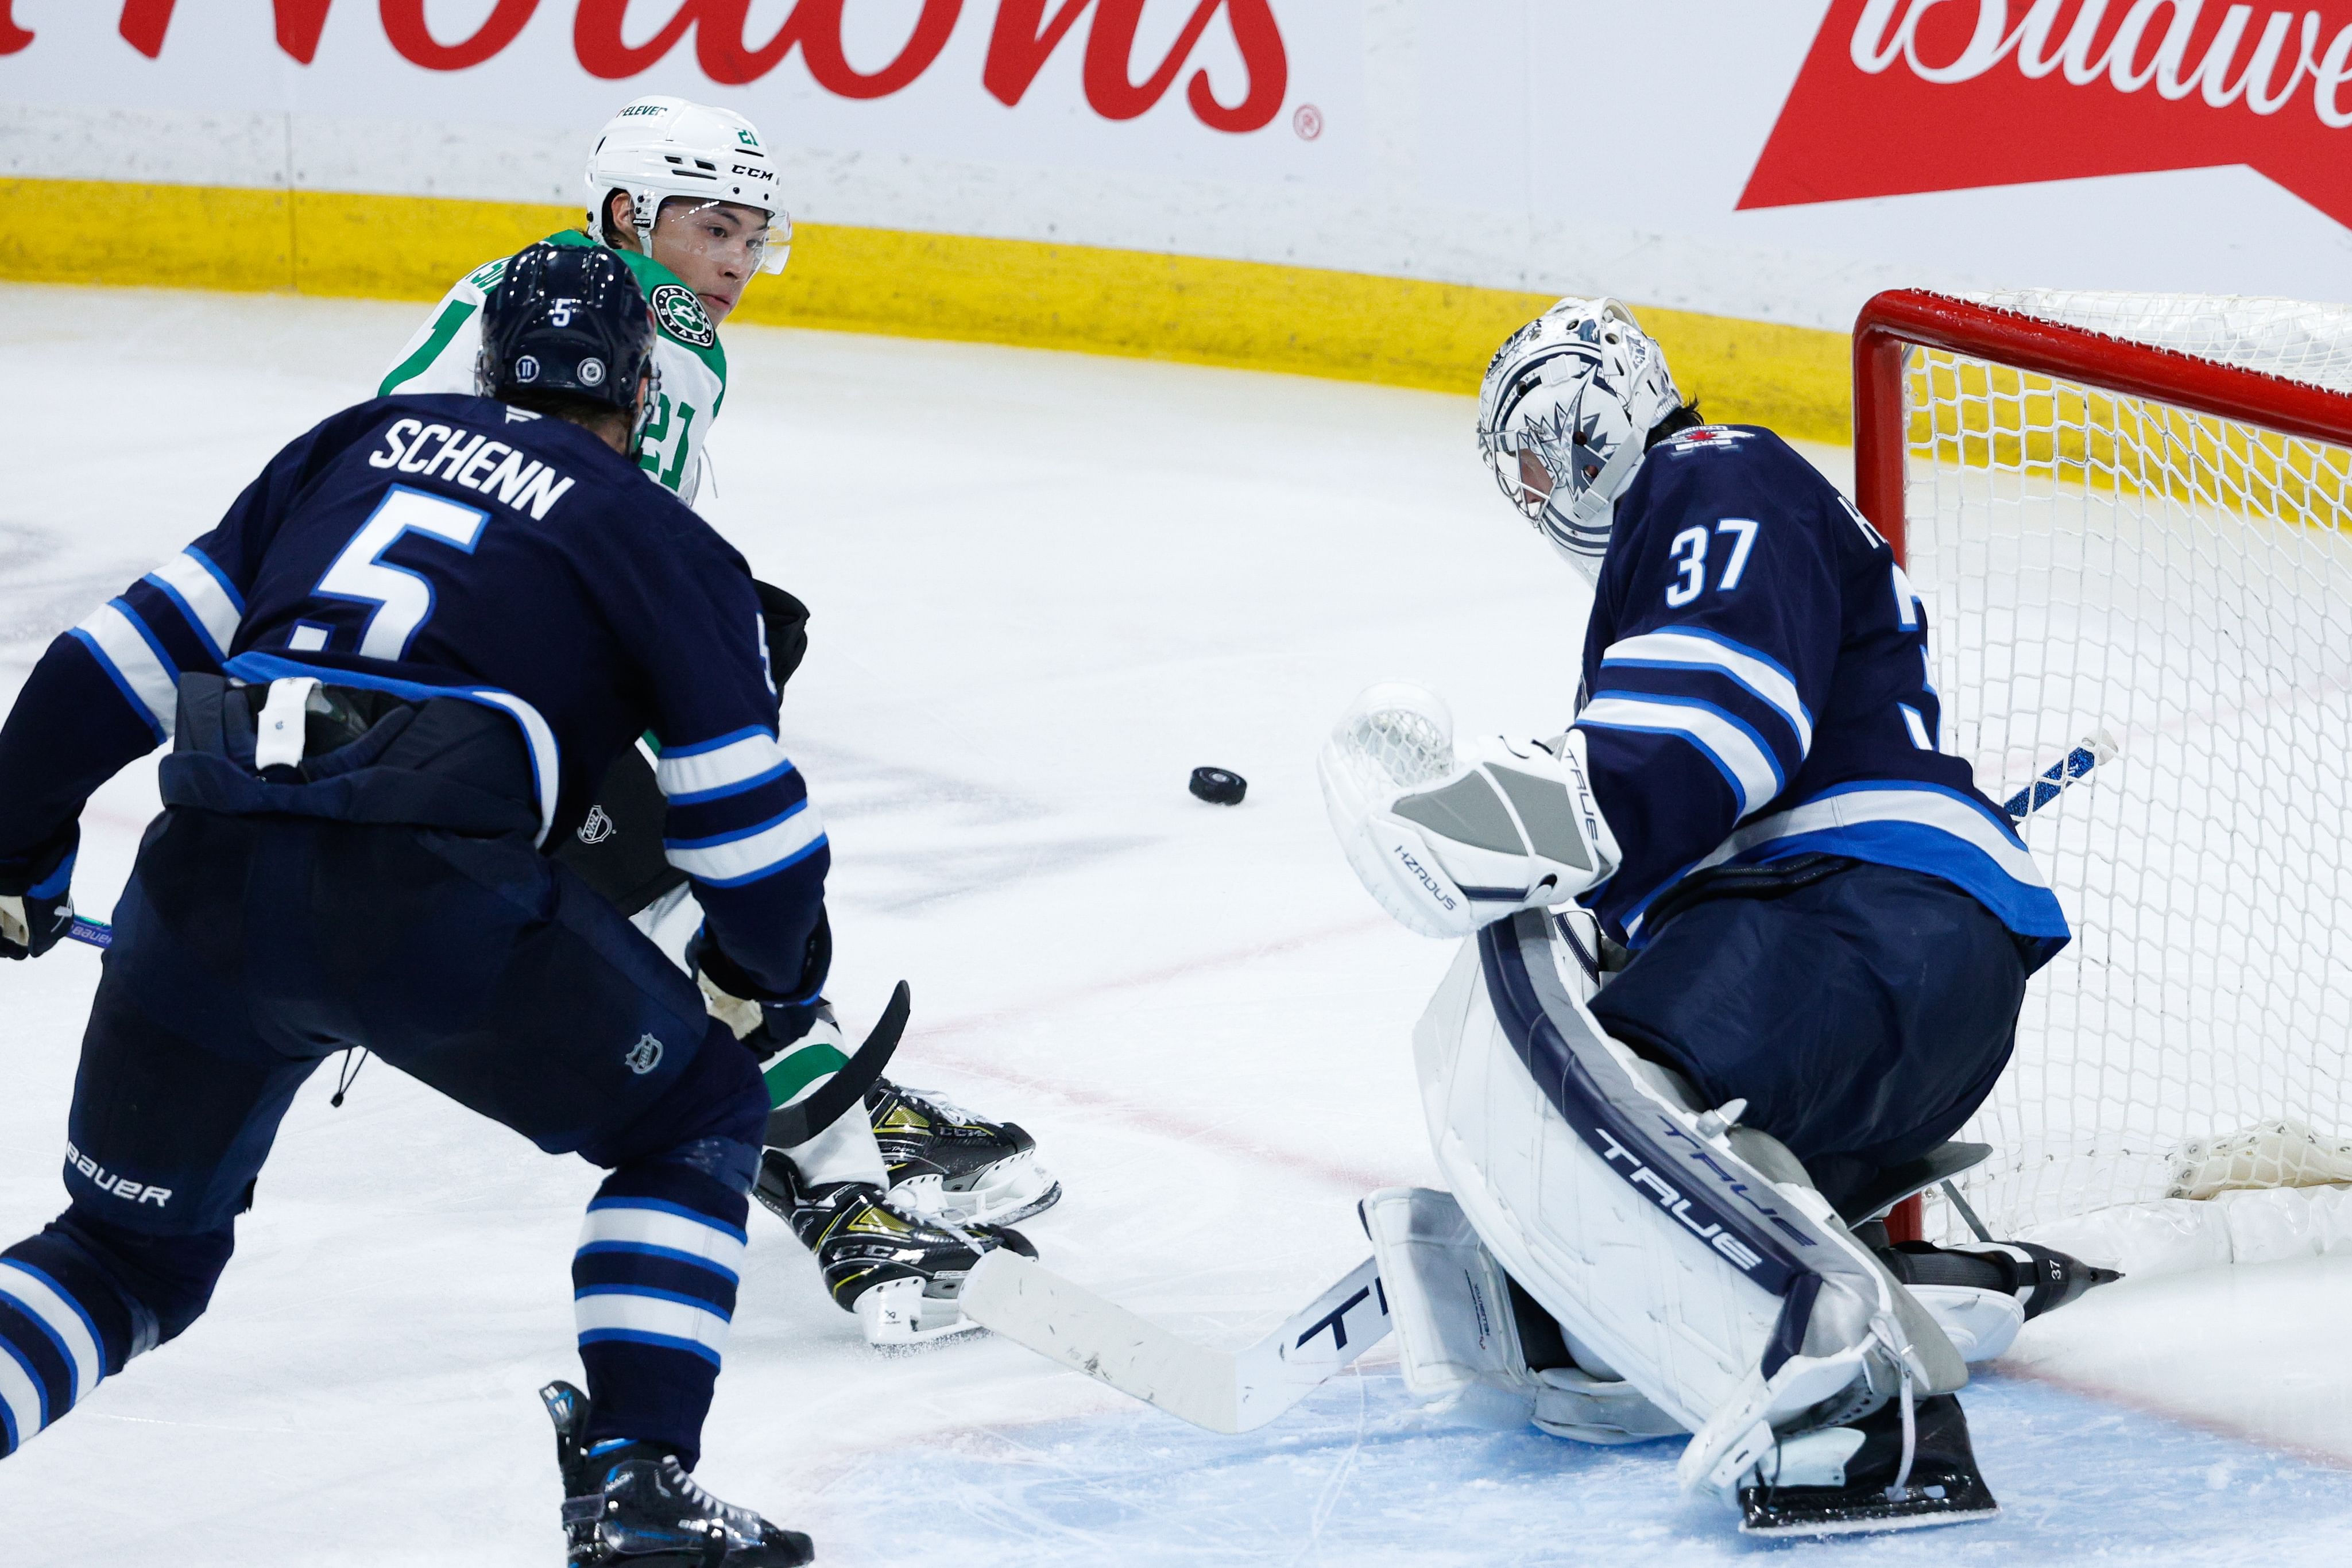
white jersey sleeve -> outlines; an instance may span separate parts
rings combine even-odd
[[[471,395],[476,392],[476,361],[480,349],[481,308],[487,297],[485,275],[492,287],[504,266],[502,261],[479,269],[453,286],[405,346],[375,391],[378,397],[402,393],[453,393]]]

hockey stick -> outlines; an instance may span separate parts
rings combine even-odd
[[[878,1021],[853,1056],[821,1087],[806,1098],[771,1111],[764,1134],[767,1147],[792,1149],[828,1127],[862,1097],[882,1073],[899,1042],[910,1015],[910,991],[907,981],[898,981]]]
[[[2044,808],[2066,789],[2089,775],[2094,768],[2116,759],[2120,754],[2120,745],[2104,727],[2083,739],[2066,756],[2039,775],[2032,783],[2009,799],[2001,809],[2014,821],[2021,821],[2030,814]]]
[[[1205,1429],[1230,1435],[1257,1429],[1292,1407],[1317,1385],[1350,1364],[1390,1332],[1389,1308],[1374,1260],[1368,1259],[1265,1339],[1236,1353],[1215,1350],[1182,1338],[1004,1248],[988,1252],[967,1276],[959,1301],[965,1315],[1010,1339]]]

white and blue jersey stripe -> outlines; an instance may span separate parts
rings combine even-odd
[[[1596,790],[1624,852],[1616,874],[1586,899],[1615,937],[1639,949],[1649,909],[1689,877],[1724,867],[1822,852],[1934,874],[1964,889],[2048,956],[2069,936],[2057,902],[2004,816],[1976,790],[1969,763],[1937,750],[1941,706],[1928,679],[1926,613],[1885,543],[1807,462],[1768,431],[1739,426],[1739,439],[1673,437],[1653,451],[1622,498],[1588,629],[1577,727],[1585,733]]]

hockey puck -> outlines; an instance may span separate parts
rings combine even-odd
[[[1237,774],[1216,767],[1203,766],[1192,769],[1188,787],[1192,795],[1206,802],[1223,805],[1235,805],[1243,800],[1247,789],[1246,780]]]

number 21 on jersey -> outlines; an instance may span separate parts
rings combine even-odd
[[[396,484],[322,575],[314,591],[318,596],[375,605],[364,626],[358,652],[366,658],[399,661],[434,608],[434,591],[428,579],[415,570],[383,562],[382,556],[407,533],[425,535],[470,555],[477,546],[488,514],[442,497]]]
[[[1710,530],[1701,525],[1680,530],[1670,542],[1669,556],[1680,574],[1665,590],[1664,600],[1669,608],[1685,608],[1706,591]],[[1744,575],[1759,527],[1757,520],[1746,518],[1724,518],[1714,525],[1713,534],[1732,536],[1733,543],[1714,589],[1720,593],[1736,590]]]

